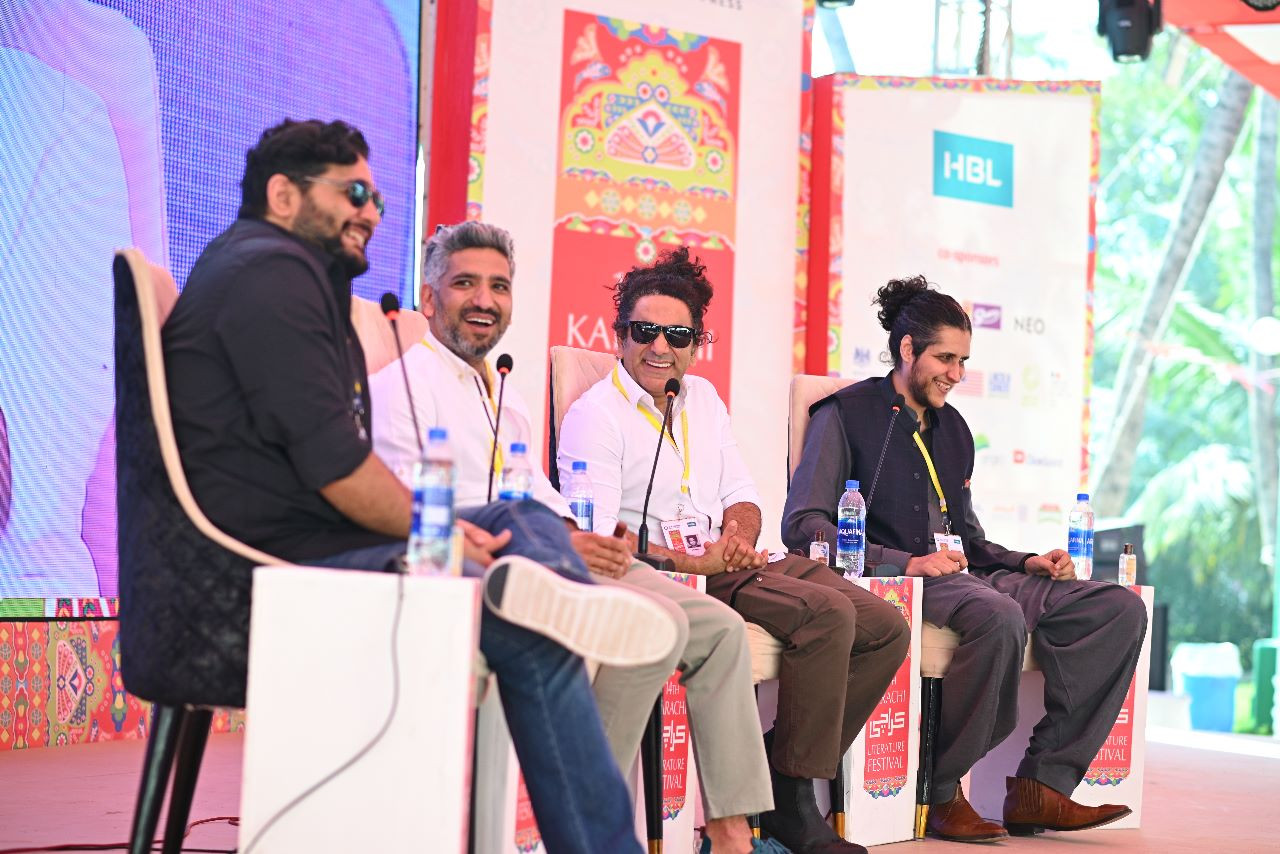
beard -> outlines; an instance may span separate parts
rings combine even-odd
[[[501,339],[509,325],[509,318],[504,321],[498,313],[472,309],[465,312],[486,314],[494,319],[494,334],[488,341],[476,341],[466,334],[462,317],[463,312],[459,312],[453,317],[446,317],[438,312],[432,316],[432,321],[439,320],[439,330],[435,329],[436,324],[432,324],[432,332],[450,350],[465,360],[479,360],[485,358]]]
[[[370,266],[364,254],[352,254],[343,244],[342,234],[347,224],[335,222],[331,217],[325,216],[314,204],[309,197],[304,197],[303,204],[295,221],[293,231],[297,235],[321,248],[324,252],[337,260],[344,273],[350,278],[354,278],[366,272]]]
[[[932,379],[924,375],[923,371],[919,371],[913,366],[908,378],[908,391],[916,403],[926,407],[932,407],[929,393]]]

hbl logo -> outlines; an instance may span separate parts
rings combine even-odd
[[[933,195],[1007,207],[1013,207],[1013,146],[1010,144],[934,130],[934,145]]]

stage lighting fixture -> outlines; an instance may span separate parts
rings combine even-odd
[[[1280,0],[1241,0],[1247,5],[1256,11],[1263,12],[1271,11],[1280,6]]]
[[[1107,38],[1114,58],[1117,62],[1145,61],[1151,51],[1152,37],[1162,29],[1161,0],[1100,0],[1097,33]]]
[[[853,6],[856,0],[816,0],[816,5],[821,8],[828,9],[837,9],[843,7]]]

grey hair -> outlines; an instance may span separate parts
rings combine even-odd
[[[509,232],[499,226],[477,221],[465,221],[451,226],[440,225],[425,244],[423,266],[423,282],[438,292],[450,258],[455,253],[469,249],[491,249],[497,251],[507,260],[512,277],[515,273],[514,252],[514,242]]]

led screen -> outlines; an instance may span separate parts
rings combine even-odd
[[[417,0],[208,0],[196,1],[0,0],[0,595],[11,615],[18,599],[114,597],[117,589],[113,403],[112,252],[131,245],[172,271],[179,288],[205,244],[234,220],[245,153],[263,129],[285,118],[345,119],[362,129],[369,141],[374,178],[387,199],[387,214],[369,249],[371,271],[356,281],[357,295],[375,297],[388,289],[407,296],[413,277],[419,23]]]

